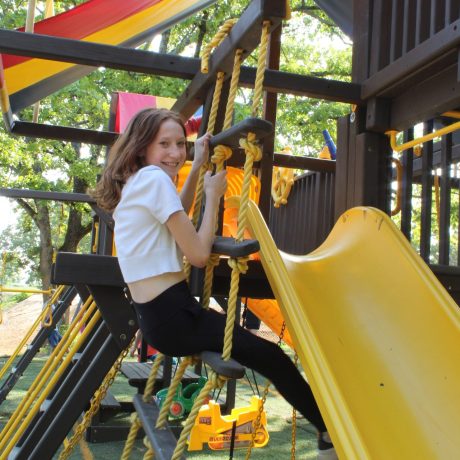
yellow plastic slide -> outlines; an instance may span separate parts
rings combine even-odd
[[[307,256],[292,256],[278,251],[256,205],[252,202],[248,209],[251,234],[260,241],[262,263],[286,321],[295,347],[323,414],[341,459],[406,460],[460,459],[460,310],[404,237],[385,214],[373,208],[355,208],[346,212],[338,221],[325,243]]]

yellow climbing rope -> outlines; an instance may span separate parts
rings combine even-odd
[[[142,424],[137,413],[133,412],[131,416],[131,425],[129,434],[125,444],[124,449],[122,453],[121,460],[128,460],[132,451],[135,442],[137,438],[137,434],[139,430],[142,426]],[[144,402],[150,402],[158,373],[160,367],[164,360],[164,356],[162,353],[158,353],[156,356],[149,375],[144,392],[143,398]],[[149,443],[147,454],[151,448]]]
[[[222,357],[225,360],[229,360],[231,355],[233,331],[236,315],[237,298],[240,273],[246,273],[248,257],[228,259],[232,270]],[[240,140],[240,146],[245,149],[246,157],[241,195],[242,202],[238,218],[237,241],[242,241],[246,224],[247,216],[245,212],[241,213],[244,203],[248,203],[254,161],[260,160],[262,153],[256,142],[256,138],[253,133],[249,133],[247,139]],[[196,399],[182,431],[171,460],[179,459],[186,447],[187,439],[194,424],[197,414],[207,395],[211,389],[222,387],[226,380],[212,371],[209,379]],[[262,28],[262,33],[256,77],[252,108],[253,117],[257,114],[258,106],[262,96],[263,82],[270,25],[270,21],[265,21]],[[235,53],[234,62],[223,128],[224,130],[229,129],[231,125],[243,54],[243,50],[237,49]],[[216,166],[216,171],[220,171],[231,154],[231,149],[224,146],[217,146],[211,159]],[[212,276],[213,269],[209,268],[206,272],[206,278],[204,286],[203,303],[207,302],[210,297],[211,287],[209,280]],[[218,264],[218,258],[214,257],[210,259],[210,265]]]
[[[271,192],[274,203],[274,207],[278,208],[282,205],[286,205],[291,190],[294,183],[294,169],[290,168],[280,167],[274,167],[272,177],[272,187]],[[282,154],[292,154],[290,147],[287,147],[282,150]]]

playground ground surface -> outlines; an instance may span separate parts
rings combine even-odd
[[[291,434],[292,430],[291,415],[292,411],[290,407],[272,386],[266,400],[266,408],[270,441],[266,447],[259,449],[254,449],[250,458],[268,460],[279,460],[291,458]],[[50,350],[44,349],[38,354],[7,398],[0,406],[0,430],[3,428],[47,358]],[[0,368],[6,361],[13,347],[14,340],[19,341],[24,335],[18,333],[13,320],[15,318],[22,323],[25,317],[34,315],[24,315],[25,310],[36,308],[36,302],[27,302],[30,298],[8,309],[9,321],[4,323],[0,328],[15,331],[9,335],[11,342],[6,342],[6,334],[0,333]],[[314,427],[303,418],[297,421],[296,458],[301,460],[308,459],[314,459],[316,455],[316,439]],[[95,460],[111,460],[120,458],[124,443],[124,439],[118,442],[100,443],[91,443],[87,444]],[[137,390],[129,385],[126,378],[122,375],[118,375],[110,391],[120,401],[130,401]],[[206,447],[201,451],[187,453],[187,458],[199,460],[225,459],[229,458],[229,451],[213,451]],[[249,404],[253,391],[247,380],[240,380],[237,385],[236,406],[241,407]],[[146,450],[141,439],[136,441],[136,443],[130,458],[134,460],[142,459]],[[112,424],[129,425],[129,414],[120,413],[109,422]],[[235,450],[233,458],[237,460],[246,458],[246,448]],[[83,454],[78,446],[69,458],[73,460],[83,459]],[[256,375],[260,393],[262,393],[265,382],[264,378]],[[291,352],[286,347],[285,352]]]

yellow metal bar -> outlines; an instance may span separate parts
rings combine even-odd
[[[76,334],[80,327],[84,322],[86,317],[90,315],[94,309],[92,304],[89,308],[86,314],[79,318],[78,322],[73,327],[69,329],[53,352],[43,368],[40,371],[23,399],[0,434],[0,447],[5,438],[8,439],[12,434],[12,430],[11,426],[15,423],[18,424],[24,413],[31,405],[36,394],[43,386],[48,376],[60,362],[59,356],[62,356],[70,346]],[[75,334],[72,335],[72,331],[76,331]]]
[[[50,367],[54,368],[59,361],[56,359],[61,350],[66,350],[67,346],[71,344],[70,336],[74,330],[78,331],[84,322],[86,317],[83,313],[88,309],[88,316],[94,309],[96,307],[91,304],[93,298],[89,297],[87,301],[64,335],[58,345],[52,353],[30,387],[27,393],[22,400],[0,434],[0,441],[2,441],[5,436],[7,436],[9,428],[17,416],[28,403],[30,406],[30,399],[32,394],[36,387],[40,387],[42,385],[43,375],[47,372]]]
[[[433,139],[460,129],[460,121],[425,135],[413,140],[397,145],[396,140],[396,136],[399,132],[392,130],[385,133],[390,137],[390,144],[393,150],[397,152],[401,152],[408,149],[424,143],[429,141]]]
[[[7,370],[11,365],[14,361],[31,336],[40,323],[41,323],[46,315],[48,309],[46,308],[41,311],[40,314],[24,337],[14,352],[0,370],[0,380],[2,379]],[[46,305],[50,305],[55,302],[64,288],[65,287],[60,285]]]
[[[395,208],[391,210],[391,216],[397,215],[401,210],[402,199],[403,171],[403,167],[401,162],[395,158],[390,159],[394,165],[395,164],[397,175],[397,187],[395,204]]]
[[[0,450],[3,446],[13,430],[18,425],[25,412],[30,406],[38,393],[48,378],[51,373],[60,362],[62,357],[70,346],[80,329],[96,308],[96,304],[92,301],[92,297],[89,297],[65,334],[35,379],[25,396],[12,415],[0,434]]]
[[[457,118],[460,119],[460,111],[447,111],[449,112],[445,112],[441,115],[444,116],[453,118]]]
[[[94,243],[92,247],[92,251],[95,253],[97,252],[99,237],[99,224],[97,221],[94,225],[95,230],[95,234]]]
[[[0,286],[0,292],[20,293],[25,292],[23,293],[42,294],[50,294],[52,293],[52,289],[44,290],[33,288],[24,288],[6,287]]]
[[[9,443],[1,454],[8,456],[15,445],[27,428],[29,424],[39,411],[41,405],[54,387],[71,362],[75,354],[78,350],[82,343],[86,340],[101,317],[99,310],[97,310],[93,316],[76,343],[69,352],[61,366],[57,370],[51,379],[49,383],[40,396],[33,407],[29,412],[18,429],[15,432]],[[62,358],[63,352],[59,358]]]

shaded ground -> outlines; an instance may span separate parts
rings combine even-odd
[[[31,296],[23,301],[18,303],[3,311],[3,321],[0,325],[0,356],[12,354],[39,315],[42,309],[42,295],[36,294]],[[35,334],[29,339],[31,341]]]

